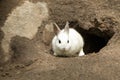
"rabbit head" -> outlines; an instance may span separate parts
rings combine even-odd
[[[70,45],[69,34],[69,23],[67,21],[66,24],[64,28],[64,29],[61,30],[55,22],[54,25],[54,31],[56,36],[55,43],[56,47],[62,51],[68,51],[70,49]]]

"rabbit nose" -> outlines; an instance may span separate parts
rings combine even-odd
[[[65,48],[62,49],[65,51]]]
[[[62,48],[63,51],[65,51],[65,48]]]

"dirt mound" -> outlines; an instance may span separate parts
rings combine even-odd
[[[82,0],[29,0],[20,0],[22,1],[14,0],[0,0],[0,26],[0,57],[1,61],[0,68],[0,80],[80,80],[78,79],[87,80],[120,80],[120,54],[119,52],[120,40],[119,34],[120,36],[120,6],[119,8],[120,0],[113,1],[111,0],[107,1],[103,0],[99,1],[94,0],[90,1]],[[87,56],[79,57],[56,57],[52,55],[51,46],[51,41],[54,34],[53,29],[52,22],[56,22],[62,29],[67,21],[69,21],[71,27],[75,28],[79,32],[81,33],[84,39],[85,43],[84,50]],[[7,42],[2,42],[5,38],[6,34],[13,37],[8,38],[9,44],[9,49],[1,47]],[[39,6],[37,4],[45,1],[46,5],[45,9],[49,12],[42,14],[41,11],[46,11]],[[3,62],[5,56],[5,49],[12,58],[9,58],[7,64]],[[29,34],[33,34],[29,37]],[[18,15],[13,15],[13,13],[16,14]],[[12,31],[8,30],[12,29]],[[48,17],[49,14],[49,19]]]

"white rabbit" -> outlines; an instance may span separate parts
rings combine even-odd
[[[75,55],[81,56],[85,55],[84,50],[83,52],[84,41],[82,37],[75,29],[71,28],[69,28],[69,24],[70,23],[66,22],[65,28],[61,30],[60,29],[56,23],[53,24],[54,26],[55,37],[53,38],[52,43],[52,48],[54,52],[54,55],[57,56],[77,56]],[[80,54],[77,54],[78,53]]]

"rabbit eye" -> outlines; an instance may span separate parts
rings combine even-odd
[[[60,39],[59,42],[60,43],[61,43]]]
[[[69,40],[66,42],[69,43]]]

